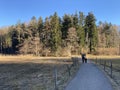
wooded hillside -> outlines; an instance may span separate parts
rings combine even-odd
[[[99,22],[99,24],[96,24],[96,19],[93,13],[89,12],[87,16],[83,14],[85,13],[81,12],[70,15],[71,14],[64,14],[64,16],[63,17],[59,17],[56,12],[54,14],[50,16],[45,18],[45,21],[41,16],[38,20],[34,15],[31,19],[29,23],[23,23],[19,22],[15,25],[10,26],[8,27],[0,28],[0,53],[3,54],[32,54],[40,56],[67,56],[73,54],[87,53],[94,54],[105,54],[110,55],[108,54],[119,55],[120,53],[120,33],[118,29],[118,26],[107,22]]]

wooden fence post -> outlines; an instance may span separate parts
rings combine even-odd
[[[70,58],[72,59],[73,65],[74,66],[75,66],[75,62],[74,57]]]
[[[104,70],[105,72],[106,62],[106,61],[104,61]]]
[[[55,90],[58,90],[57,83],[57,68],[58,67],[54,66],[54,84]]]
[[[68,64],[67,66],[67,70],[70,77],[71,75],[71,71],[70,73],[71,66],[70,68]]]
[[[110,62],[111,66],[110,64],[111,74],[111,79],[112,77],[112,61]]]

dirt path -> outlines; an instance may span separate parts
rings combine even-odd
[[[76,76],[75,77],[68,85],[65,89],[66,90],[113,90],[111,83],[109,81],[102,71],[101,72],[99,68],[96,68],[98,67],[94,64],[89,62],[90,63],[83,64],[81,65],[79,70]]]

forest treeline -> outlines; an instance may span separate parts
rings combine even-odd
[[[73,54],[87,53],[94,54],[113,54],[117,55],[120,54],[120,33],[118,29],[118,26],[107,22],[99,22],[99,24],[96,24],[96,19],[93,13],[89,12],[88,15],[84,15],[84,13],[82,12],[71,14],[73,15],[68,14],[64,14],[64,16],[63,17],[59,17],[56,12],[54,14],[44,19],[40,16],[38,20],[34,15],[28,23],[23,23],[19,22],[15,25],[10,26],[8,27],[0,28],[0,53],[3,54],[22,54],[26,55],[27,54],[31,54],[39,56],[67,56]]]

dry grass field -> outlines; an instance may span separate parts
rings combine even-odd
[[[66,86],[68,81],[74,76],[79,67],[72,67],[71,72],[71,76],[69,76],[68,67],[66,66],[71,66],[73,62],[71,61],[71,57],[43,57],[27,56],[4,56],[0,55],[0,90],[54,90],[55,86],[55,82],[54,75],[55,68],[57,68],[57,88],[58,86],[59,90],[63,90],[65,86]],[[112,78],[116,83],[119,87],[120,85],[120,56],[99,56],[87,55],[87,58],[90,60],[96,60],[97,57],[97,60],[107,60],[107,61],[111,60],[113,63],[113,68],[117,69],[119,71],[117,71],[113,69],[113,78]],[[106,71],[108,71],[108,74],[106,75],[109,75],[109,68],[107,69],[106,67]],[[78,56],[73,56],[76,57],[80,57]]]
[[[43,57],[25,56],[0,56],[0,90],[54,90],[55,86],[54,73],[54,68],[57,68],[57,85],[59,89],[59,90],[63,90],[63,89],[66,85],[69,80],[70,80],[77,70],[76,67],[73,67],[71,70],[71,76],[69,76],[69,73],[67,71],[67,67],[66,65],[70,66],[72,65],[71,58],[69,57]]]

